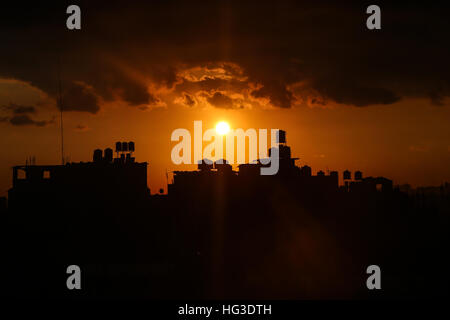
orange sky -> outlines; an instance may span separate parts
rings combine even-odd
[[[395,184],[437,185],[450,180],[450,97],[448,19],[446,11],[430,3],[382,4],[382,29],[367,30],[365,7],[355,3],[295,1],[220,1],[196,2],[189,1],[153,2],[80,1],[82,15],[81,30],[71,31],[66,28],[66,3],[37,3],[24,9],[21,3],[10,3],[8,8],[0,12],[2,48],[0,62],[0,197],[11,187],[11,166],[25,164],[27,156],[35,156],[38,164],[60,164],[59,114],[56,105],[58,72],[62,74],[66,156],[72,161],[91,161],[93,149],[112,147],[116,141],[136,141],[136,160],[149,162],[149,185],[153,193],[166,186],[165,170],[195,169],[195,166],[177,167],[171,163],[171,132],[178,128],[193,129],[194,120],[202,120],[204,131],[222,120],[229,122],[232,128],[285,129],[294,156],[300,158],[298,165],[309,164],[313,170],[362,170],[365,176],[383,176],[393,179]]]
[[[218,109],[201,100],[194,108],[174,102],[178,98],[171,93],[163,97],[165,105],[144,110],[127,106],[122,103],[105,103],[98,115],[67,111],[64,116],[65,126],[65,149],[70,161],[91,161],[93,149],[112,147],[115,141],[136,141],[136,160],[149,162],[149,186],[153,194],[166,186],[165,170],[195,169],[195,166],[177,166],[172,164],[170,156],[171,148],[177,143],[169,141],[172,131],[178,128],[187,128],[193,136],[193,120],[203,120],[203,130],[214,127],[218,121],[225,120],[234,128],[279,128],[287,130],[288,144],[292,147],[293,155],[301,159],[296,163],[311,165],[314,173],[320,170],[362,170],[364,175],[383,176],[393,179],[396,184],[410,183],[414,185],[437,185],[445,181],[450,181],[450,128],[446,120],[450,118],[450,109],[431,105],[425,99],[409,99],[390,105],[362,108],[334,104],[318,107],[299,106],[288,109],[272,108],[268,106],[254,106],[242,109]],[[38,164],[60,164],[59,122],[57,117],[52,124],[44,126],[12,126],[6,123],[0,123],[0,147],[3,151],[0,163],[1,194],[4,195],[11,184],[11,166],[25,163],[26,156],[35,155]],[[39,98],[34,89],[21,83],[11,86],[9,82],[0,87],[0,93],[5,101],[6,88],[10,99],[15,89],[23,104]],[[52,107],[39,112],[38,119],[51,119],[58,115]]]

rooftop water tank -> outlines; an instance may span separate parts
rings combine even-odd
[[[95,150],[94,151],[93,158],[93,162],[98,163],[102,161],[103,157],[103,151],[101,149],[97,149]]]

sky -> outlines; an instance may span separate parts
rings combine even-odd
[[[294,156],[299,157],[298,165],[309,164],[314,170],[362,170],[365,176],[383,176],[393,179],[395,184],[437,185],[450,180],[450,74],[448,33],[450,29],[446,10],[436,4],[407,2],[394,5],[380,2],[382,30],[367,30],[367,2],[285,1],[167,1],[84,1],[53,4],[8,5],[0,13],[0,149],[0,196],[5,195],[11,184],[11,166],[24,164],[28,156],[36,156],[36,164],[60,164],[59,111],[56,102],[60,73],[64,110],[65,156],[71,161],[91,161],[93,149],[112,147],[116,141],[136,141],[136,160],[149,162],[149,186],[153,194],[166,186],[166,171],[196,168],[192,166],[176,166],[171,162],[170,153],[175,143],[169,139],[174,129],[183,128],[193,131],[193,121],[202,120],[204,129],[214,127],[219,120],[227,121],[232,128],[285,129]],[[66,9],[72,3],[81,7],[81,30],[68,30]]]

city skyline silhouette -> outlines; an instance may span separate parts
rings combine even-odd
[[[280,169],[276,175],[268,176],[260,175],[261,163],[239,164],[239,171],[234,171],[226,161],[202,162],[195,171],[176,171],[168,193],[151,195],[147,186],[147,163],[137,162],[131,153],[136,149],[133,142],[116,143],[116,157],[112,148],[94,150],[92,161],[50,166],[27,165],[14,167],[13,187],[9,191],[7,211],[2,212],[5,256],[9,262],[1,267],[9,277],[3,294],[19,297],[51,297],[118,298],[122,297],[180,299],[356,299],[377,297],[365,288],[365,268],[374,263],[391,271],[383,277],[383,297],[388,298],[444,297],[448,283],[429,261],[433,259],[446,263],[446,257],[441,254],[446,246],[445,238],[450,200],[450,183],[436,191],[409,193],[394,186],[391,180],[381,177],[364,177],[362,172],[323,172],[313,175],[310,166],[297,167],[286,140],[279,145]],[[83,271],[85,288],[79,295],[69,293],[60,283],[64,277],[63,269],[75,261]],[[46,276],[26,292],[22,290],[30,279],[22,274],[32,261],[41,261],[36,270]]]
[[[293,0],[265,1],[78,1],[74,3],[6,3],[0,11],[0,150],[0,208],[1,296],[15,298],[201,300],[265,299],[272,300],[347,299],[431,299],[448,297],[448,237],[450,210],[450,95],[449,61],[450,49],[447,8],[432,2],[372,3]],[[67,286],[69,266],[81,270],[81,289]],[[371,270],[381,274],[381,288],[368,285]],[[238,131],[243,134],[230,148],[227,139]],[[212,136],[225,139],[218,148],[212,149]]]

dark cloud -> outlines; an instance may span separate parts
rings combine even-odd
[[[148,94],[148,98],[146,102],[142,102],[144,103],[148,103],[150,105],[157,105],[161,103],[161,100],[156,95],[149,93]]]
[[[52,120],[48,121],[42,120],[33,120],[30,116],[30,114],[35,114],[37,109],[33,106],[29,106],[19,105],[12,103],[8,105],[3,107],[3,109],[8,111],[11,115],[9,116],[0,117],[0,122],[7,122],[14,126],[32,126],[43,127],[49,124],[55,122]]]
[[[192,96],[190,95],[185,93],[184,96],[184,102],[187,106],[192,107],[196,104],[196,102]]]
[[[429,96],[433,105],[438,106],[443,106],[444,104],[445,94],[443,94],[444,89],[443,91],[442,89],[440,90],[432,90],[429,94]]]
[[[447,12],[442,6],[426,2],[402,4],[378,3],[382,11],[382,30],[369,31],[365,25],[367,4],[353,2],[309,1],[273,1],[143,2],[79,1],[82,13],[82,31],[69,31],[65,28],[66,4],[32,4],[25,13],[19,4],[0,12],[2,46],[9,49],[0,51],[0,76],[27,81],[55,98],[58,59],[61,55],[63,86],[67,92],[64,100],[68,110],[98,113],[100,100],[110,101],[119,98],[135,106],[157,104],[160,100],[156,93],[149,89],[163,87],[174,90],[182,98],[185,91],[193,96],[200,91],[235,93],[245,94],[246,89],[254,98],[265,98],[275,107],[288,108],[297,103],[296,96],[290,88],[299,83],[304,84],[303,94],[314,93],[314,96],[301,98],[317,101],[331,101],[359,107],[393,103],[403,98],[426,98],[436,105],[443,104],[450,95],[450,77],[448,57],[450,53],[450,45],[448,41],[449,26]],[[179,78],[184,69],[202,67],[208,70],[203,78]],[[85,85],[73,85],[73,81],[78,81]]]
[[[31,119],[29,115],[24,114],[22,115],[16,115],[10,118],[9,121],[12,125],[17,126],[33,126],[42,127],[47,125],[54,122],[52,121],[54,120],[48,121],[38,121]]]
[[[90,131],[89,130],[91,129],[86,125],[80,124],[75,127],[75,131],[80,132]]]
[[[362,107],[370,105],[383,104],[391,104],[400,100],[400,97],[390,90],[383,88],[374,88],[362,87],[357,84],[350,84],[352,83],[338,85],[331,83],[317,83],[315,87],[322,95],[325,99],[329,98],[339,103],[353,105],[358,107]]]
[[[82,82],[73,82],[69,87],[63,94],[63,111],[75,111],[88,112],[94,114],[96,114],[100,109],[98,98],[91,87]]]
[[[212,105],[215,107],[223,109],[232,109],[233,107],[233,99],[224,94],[220,92],[215,92],[211,97],[207,97],[207,101]]]
[[[19,107],[15,108],[13,112],[16,114],[33,113],[37,112],[36,111],[35,107],[31,106],[17,106]]]
[[[273,106],[283,108],[290,108],[292,104],[293,96],[292,92],[289,91],[284,84],[276,83],[265,83],[263,87],[257,90],[252,91],[252,96],[259,98],[268,98]]]
[[[4,109],[9,110],[14,114],[21,114],[32,113],[36,113],[36,108],[33,106],[29,106],[19,105],[12,103],[11,103],[8,105],[3,107]]]
[[[153,96],[150,97],[149,93],[147,92],[145,87],[144,86],[134,85],[135,86],[124,87],[123,93],[122,96],[124,100],[132,104],[133,105],[138,105],[147,103],[150,99],[151,98],[153,103],[157,99]]]
[[[209,77],[207,77],[202,80],[198,81],[192,81],[183,79],[183,81],[176,85],[175,90],[177,92],[186,92],[184,91],[193,92],[197,92],[202,91],[211,92],[219,90],[221,91],[225,91],[229,90],[237,92],[241,92],[249,89],[249,83],[246,81],[231,79],[228,80],[224,79]]]

